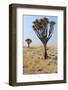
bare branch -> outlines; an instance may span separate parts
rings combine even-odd
[[[48,38],[48,41],[51,37],[54,29],[54,26],[55,22],[51,21],[50,23],[49,21],[50,25],[49,34],[47,38]]]

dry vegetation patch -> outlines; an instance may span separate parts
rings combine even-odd
[[[29,47],[31,48],[24,47],[24,55],[23,68],[23,74],[38,74],[51,73],[57,73],[57,51],[55,46],[51,46],[47,47],[48,58],[45,60],[44,57],[44,49],[41,45],[40,47]]]

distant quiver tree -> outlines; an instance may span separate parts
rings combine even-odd
[[[32,40],[28,38],[29,39],[24,40],[27,42],[28,45],[28,49],[29,48],[32,41]]]
[[[33,26],[32,24],[33,29],[38,37],[40,39],[44,46],[44,57],[46,60],[48,56],[47,53],[47,43],[51,37],[54,29],[55,22],[53,21],[49,21],[48,18],[44,17],[46,18],[39,19],[35,19],[37,20],[33,21]]]

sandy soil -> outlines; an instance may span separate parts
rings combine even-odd
[[[57,50],[55,46],[51,46],[47,47],[48,58],[46,59],[44,59],[44,49],[41,45],[40,47],[29,47],[31,48],[24,47],[24,55],[23,68],[23,74],[38,74],[51,73],[57,73]]]

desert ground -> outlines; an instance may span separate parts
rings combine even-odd
[[[46,59],[44,59],[44,47],[42,46],[37,47],[39,46],[35,47],[37,46],[33,47],[35,46],[28,48],[29,47],[24,47],[24,54],[23,67],[23,74],[27,74],[25,75],[30,74],[43,74],[47,73],[45,74],[52,73],[57,73],[57,50],[56,46],[48,46],[47,48],[48,58]]]

